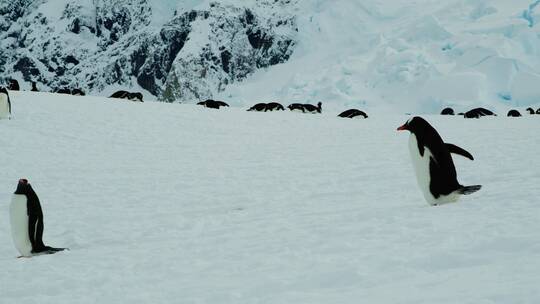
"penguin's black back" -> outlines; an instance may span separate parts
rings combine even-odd
[[[297,103],[292,103],[294,104],[290,104],[287,108],[291,111],[296,110],[302,110],[300,111],[305,112],[305,109],[303,104]]]
[[[114,93],[109,97],[111,98],[127,98],[127,97],[129,94],[129,92],[123,90],[119,90],[121,91],[118,91]]]
[[[368,115],[364,112],[360,110],[356,109],[349,109],[339,114],[338,117],[349,118],[353,118],[359,116],[363,116],[364,118],[368,118]]]
[[[271,102],[266,105],[267,110],[271,111],[278,110],[285,111],[284,106],[279,103],[275,102]]]
[[[466,118],[479,118],[483,116],[497,116],[493,112],[484,108],[475,108],[465,113],[464,116]]]
[[[511,110],[507,113],[508,118],[509,117],[520,117],[522,116],[519,111],[518,111],[514,109],[513,109]]]
[[[56,93],[61,94],[71,94],[71,90],[67,88],[59,88],[61,89],[57,89],[56,92]]]
[[[455,113],[453,109],[449,107],[446,108],[445,108],[441,111],[441,115],[455,115]]]
[[[268,110],[267,109],[267,104],[263,103],[260,103],[256,104],[247,110],[250,111],[256,111],[260,112]]]
[[[229,107],[229,104],[225,103],[227,102],[219,101],[215,101],[218,105],[219,107],[223,106],[224,107]]]

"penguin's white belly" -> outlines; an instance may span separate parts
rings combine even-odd
[[[0,119],[4,119],[9,118],[10,114],[9,112],[9,108],[8,99],[6,94],[0,93]]]
[[[451,193],[448,195],[441,195],[437,198],[434,197],[430,190],[431,177],[430,172],[430,165],[432,154],[430,150],[426,147],[424,147],[424,155],[421,157],[418,147],[416,136],[411,133],[409,140],[409,149],[418,184],[427,202],[431,205],[440,205],[448,203],[455,202],[459,199],[459,194],[455,193]]]
[[[12,237],[16,248],[22,256],[28,257],[32,255],[32,246],[29,238],[28,225],[29,220],[27,210],[27,199],[25,195],[14,194],[12,200],[10,207],[10,217]]]
[[[427,202],[432,205],[437,204],[435,197],[431,193],[429,188],[431,179],[430,174],[430,166],[431,154],[430,150],[426,147],[424,147],[424,155],[421,157],[420,153],[415,135],[411,133],[409,140],[409,149],[419,188],[422,192]]]

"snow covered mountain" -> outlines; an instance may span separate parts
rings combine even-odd
[[[0,9],[0,46],[3,51],[0,74],[26,81],[37,81],[41,86],[53,89],[66,86],[81,87],[93,93],[107,93],[120,87],[139,87],[164,101],[186,101],[208,98],[228,84],[244,79],[257,69],[286,61],[293,52],[297,29],[293,12],[296,1],[286,0],[261,0],[237,3],[224,1],[209,2],[199,1],[187,1],[130,0],[114,1],[108,0],[42,1],[19,0],[2,2]]]
[[[79,86],[97,95],[106,95],[119,88],[134,87],[165,101],[191,102],[209,97],[226,100],[234,106],[269,100],[312,102],[323,101],[325,108],[364,107],[372,112],[378,110],[404,112],[437,112],[444,106],[466,107],[483,106],[493,108],[536,104],[540,102],[540,91],[536,88],[540,80],[540,2],[536,0],[452,0],[446,1],[424,0],[415,1],[295,0],[212,1],[206,0],[176,1],[141,0],[136,1],[84,0],[31,1],[17,0],[0,4],[0,47],[4,54],[0,58],[0,76],[29,80],[36,79],[44,86],[51,88],[67,85]]]

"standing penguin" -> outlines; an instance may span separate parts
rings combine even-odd
[[[410,153],[417,178],[418,184],[427,202],[433,206],[454,202],[458,200],[460,195],[466,195],[471,194],[481,189],[481,185],[467,186],[461,186],[457,180],[456,170],[450,153],[458,154],[474,161],[473,155],[461,148],[452,144],[444,143],[442,139],[438,133],[427,121],[420,117],[414,117],[396,130],[407,130],[411,132],[409,140],[409,147]]]
[[[6,88],[2,87],[0,87],[0,119],[10,118],[11,116],[11,104],[8,92]]]
[[[20,179],[16,190],[13,195],[10,207],[10,216],[12,236],[16,248],[23,257],[30,257],[34,255],[45,254],[53,254],[66,248],[55,248],[44,245],[42,238],[44,227],[43,218],[43,214],[38,196],[34,191],[26,179]]]

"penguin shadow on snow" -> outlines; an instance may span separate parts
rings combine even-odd
[[[461,195],[469,195],[481,189],[482,185],[464,186],[457,181],[457,175],[454,163],[451,154],[459,155],[474,161],[473,156],[465,150],[453,144],[448,143],[444,143],[438,132],[427,121],[420,117],[414,116],[396,130],[401,131],[409,131],[409,150],[417,180],[418,185],[425,199],[430,205],[435,206],[454,202],[458,201]]]

